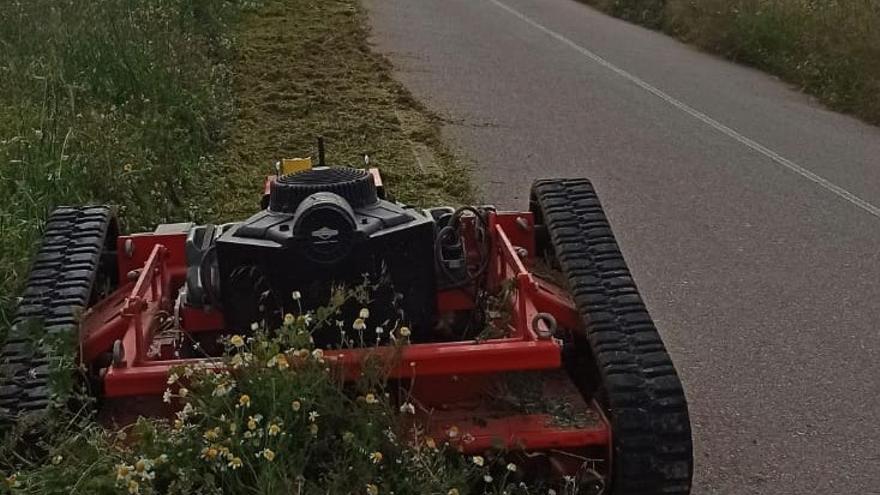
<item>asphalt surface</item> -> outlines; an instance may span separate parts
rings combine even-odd
[[[594,180],[634,275],[681,373],[689,399],[695,438],[695,493],[830,494],[880,494],[880,212],[880,130],[826,110],[770,76],[706,55],[657,33],[613,19],[571,0],[367,0],[377,48],[392,59],[405,86],[451,123],[444,129],[451,141],[479,164],[475,174],[486,201],[508,208],[525,209],[530,181],[543,176],[585,176]]]

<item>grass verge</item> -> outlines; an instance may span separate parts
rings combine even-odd
[[[808,93],[814,95],[831,108],[856,115],[873,124],[880,124],[880,3],[873,0],[857,0],[822,2],[814,0],[608,0],[582,0],[613,15],[669,33],[704,49],[759,68],[777,75]]]
[[[127,227],[137,229],[157,222],[188,216],[186,201],[203,158],[217,149],[226,116],[231,113],[228,62],[232,58],[230,31],[241,10],[239,3],[205,0],[102,1],[4,2],[0,6],[0,121],[0,281],[0,329],[7,326],[47,214],[55,206],[65,204],[111,203],[119,205]]]

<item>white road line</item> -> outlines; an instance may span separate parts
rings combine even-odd
[[[563,35],[552,30],[502,2],[498,0],[487,0],[524,22],[541,31],[578,52],[582,55],[617,74],[671,105],[699,120],[786,168],[809,180],[880,219],[880,208],[864,200],[845,189],[810,171],[759,143],[747,137],[683,102],[673,97],[638,77],[615,65],[586,48],[576,43]]]

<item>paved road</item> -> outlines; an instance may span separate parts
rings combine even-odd
[[[450,118],[447,135],[480,164],[476,174],[487,200],[504,207],[525,208],[530,180],[548,176],[588,176],[597,185],[636,278],[681,372],[691,404],[696,454],[695,493],[828,494],[880,494],[880,208],[880,130],[823,109],[772,78],[698,52],[661,35],[610,18],[571,0],[367,0],[378,48],[392,57],[402,81],[431,107]]]

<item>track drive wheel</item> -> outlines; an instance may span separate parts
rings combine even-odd
[[[561,270],[584,323],[585,332],[572,343],[581,358],[590,362],[588,368],[577,367],[584,376],[575,377],[582,389],[595,395],[603,406],[612,426],[613,449],[609,493],[615,495],[684,495],[690,492],[693,468],[692,441],[687,405],[683,389],[672,362],[633,281],[592,184],[587,179],[546,179],[533,183],[530,205],[539,229],[547,235],[539,235],[539,244]]]
[[[88,207],[61,207],[52,212],[47,221],[40,248],[35,257],[29,277],[6,340],[0,348],[0,419],[14,419],[20,415],[46,412],[52,403],[54,391],[50,385],[51,359],[41,341],[48,336],[76,336],[78,329],[79,317],[85,309],[94,303],[117,283],[113,256],[118,228],[114,213],[108,206]]]

